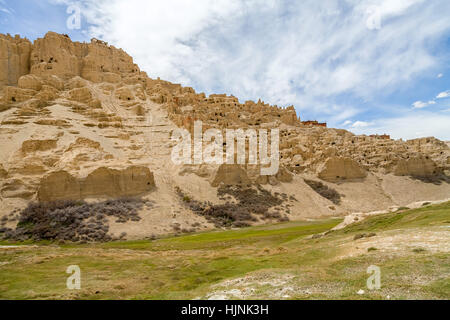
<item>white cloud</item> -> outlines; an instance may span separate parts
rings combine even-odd
[[[438,104],[437,103],[436,101],[437,99],[441,99],[445,98],[450,97],[450,90],[444,92],[442,92],[436,96],[436,100],[430,100],[431,101],[425,102],[421,101],[417,101],[412,104],[414,110],[415,109],[422,109],[429,106]]]
[[[352,124],[353,122],[349,120],[345,121],[342,125],[343,126],[348,126]]]
[[[354,128],[365,128],[370,126],[370,123],[369,122],[359,121],[355,121],[357,122],[353,123],[351,127]]]
[[[439,94],[438,94],[436,98],[438,99],[442,99],[445,98],[450,97],[450,90],[444,92],[442,92]]]
[[[427,107],[431,105],[435,105],[437,103],[433,100],[427,102],[417,101],[412,104],[413,105],[413,109],[421,109]]]
[[[441,73],[437,75],[437,78],[442,78],[444,76],[443,73]]]
[[[287,4],[281,1],[246,0],[190,1],[175,0],[157,1],[83,0],[84,13],[93,26],[89,33],[126,50],[149,75],[193,86],[208,93],[221,90],[244,99],[256,99],[260,97],[271,103],[283,105],[295,104],[298,108],[324,112],[337,95],[348,94],[370,100],[380,92],[394,91],[397,85],[409,81],[417,74],[438,64],[429,49],[429,42],[437,39],[450,28],[450,20],[442,14],[449,5],[447,1],[426,4],[421,0],[367,0],[363,1],[349,0],[338,2],[330,0],[318,1],[309,0]],[[367,29],[365,21],[367,8],[372,4],[379,5],[383,21],[382,28],[375,32]]]
[[[8,7],[5,1],[1,0],[0,1],[0,11],[11,15],[13,10]]]
[[[424,102],[420,101],[417,101],[413,103],[413,107],[417,109],[417,108],[421,109],[419,108],[423,108],[427,106],[428,104]]]
[[[422,113],[420,114],[415,114],[402,117],[379,119],[373,122],[370,126],[351,129],[351,131],[357,134],[390,134],[395,139],[413,139],[423,137],[438,137],[443,140],[450,140],[450,115],[436,115],[432,113]]]
[[[379,4],[380,9],[383,16],[396,16],[404,13],[407,9],[413,5],[425,1],[423,0],[387,0],[389,1],[384,0],[386,1],[381,1],[381,4]]]

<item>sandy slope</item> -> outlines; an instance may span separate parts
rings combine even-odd
[[[418,201],[442,200],[450,197],[450,183],[443,181],[439,184],[427,183],[404,176],[395,176],[410,172],[429,174],[448,166],[450,150],[443,143],[433,138],[418,139],[407,143],[378,137],[355,136],[343,130],[307,126],[301,123],[293,108],[284,109],[258,102],[239,103],[235,97],[212,95],[208,98],[192,89],[147,77],[123,51],[108,46],[100,41],[94,41],[90,44],[73,43],[66,36],[50,33],[29,47],[44,57],[31,68],[31,74],[19,78],[20,88],[14,85],[1,88],[0,137],[0,219],[38,199],[38,192],[42,187],[44,178],[55,172],[64,171],[79,183],[97,169],[124,170],[132,166],[148,167],[154,176],[154,189],[142,196],[154,202],[154,207],[141,212],[142,221],[117,224],[111,220],[111,231],[116,235],[126,231],[129,238],[143,238],[172,232],[174,223],[185,229],[191,229],[193,224],[198,224],[197,231],[214,227],[204,219],[188,210],[175,191],[178,187],[193,200],[223,204],[211,183],[217,173],[217,166],[188,167],[175,165],[170,158],[174,144],[170,134],[179,127],[189,127],[194,119],[192,113],[206,120],[205,124],[222,127],[230,121],[250,127],[280,128],[282,132],[281,146],[283,171],[293,180],[272,176],[263,188],[296,200],[285,201],[291,207],[281,211],[292,220],[313,219],[325,217],[345,216],[353,212],[371,212]],[[319,176],[324,179],[323,183],[341,194],[341,203],[337,205],[323,197],[306,184],[304,179],[319,181]],[[88,69],[82,72],[91,82],[74,74],[65,77],[72,62],[77,60]],[[73,57],[71,47],[92,50],[86,57]],[[67,181],[59,181],[50,186],[54,193],[71,186]],[[104,72],[103,65],[119,64],[117,73]],[[5,227],[15,227],[17,220],[6,222]],[[16,40],[2,36],[13,47]],[[106,197],[95,197],[87,201],[100,201]],[[340,182],[326,182],[338,178],[345,178]],[[118,189],[131,189],[126,183]],[[110,186],[99,183],[97,189]],[[120,193],[108,197],[121,197]]]

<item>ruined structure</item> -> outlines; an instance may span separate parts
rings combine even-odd
[[[386,134],[382,134],[384,135],[370,135],[371,138],[376,138],[384,140],[391,140],[391,136]]]
[[[130,167],[123,170],[117,170],[103,167],[97,169],[84,178],[77,178],[64,171],[53,172],[42,179],[38,190],[38,200],[43,201],[70,200],[81,200],[90,197],[102,197],[117,198],[129,196],[136,196],[150,192],[155,185],[153,175],[148,168],[142,167]]]
[[[222,94],[207,96],[191,88],[148,77],[124,51],[94,39],[89,43],[72,42],[68,36],[50,32],[33,43],[18,36],[0,35],[0,189],[0,216],[24,206],[30,201],[109,198],[144,195],[159,205],[148,216],[149,226],[155,233],[165,233],[173,222],[181,224],[195,221],[209,225],[180,206],[175,189],[177,187],[201,200],[221,203],[216,191],[222,185],[263,185],[274,192],[287,193],[298,200],[289,211],[292,219],[339,215],[356,210],[375,210],[419,200],[439,199],[450,195],[450,188],[444,177],[450,170],[450,150],[448,144],[431,137],[409,141],[395,141],[388,136],[357,136],[345,130],[327,128],[327,124],[314,121],[302,122],[293,107],[283,108],[258,101],[240,102],[235,96]],[[280,128],[280,172],[274,176],[260,176],[258,166],[243,165],[225,166],[178,166],[172,163],[170,156],[174,143],[171,139],[172,130],[180,127],[192,130],[195,120],[203,121],[203,130],[211,129]],[[302,179],[320,180],[343,195],[343,202],[338,206],[317,194]],[[437,177],[438,183],[427,183],[410,177]],[[141,235],[138,227],[134,232],[137,238]]]
[[[302,124],[306,126],[312,126],[325,127],[325,128],[327,127],[327,123],[320,123],[317,121],[303,121]]]

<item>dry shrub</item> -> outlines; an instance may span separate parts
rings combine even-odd
[[[288,217],[282,216],[279,212],[271,213],[268,209],[281,205],[287,196],[283,195],[273,195],[268,191],[259,186],[253,187],[231,186],[221,186],[218,190],[218,198],[229,199],[233,196],[237,203],[233,203],[227,202],[226,204],[216,205],[209,203],[203,203],[194,200],[190,197],[184,194],[180,188],[175,188],[181,200],[191,211],[206,218],[209,222],[214,224],[217,228],[226,227],[231,227],[240,228],[250,226],[252,222],[257,222],[259,217],[264,220],[290,221]],[[185,201],[186,198],[190,198],[189,202]]]
[[[109,200],[102,202],[89,204],[83,201],[64,201],[33,203],[29,204],[27,208],[20,212],[19,221],[15,230],[4,230],[3,238],[22,241],[30,239],[37,241],[42,240],[89,241],[108,241],[112,240],[108,233],[109,229],[107,217],[114,217],[118,223],[124,223],[130,221],[138,221],[141,219],[137,213],[145,206],[152,206],[151,202],[145,202],[141,199],[123,198],[124,199]]]
[[[341,195],[335,190],[325,185],[321,182],[310,180],[304,179],[305,183],[309,185],[313,190],[323,197],[329,200],[335,204],[335,205],[339,205],[341,202]]]

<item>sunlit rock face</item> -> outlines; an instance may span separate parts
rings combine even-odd
[[[259,101],[242,101],[231,95],[198,93],[192,88],[149,77],[134,64],[133,59],[122,50],[95,39],[88,43],[73,42],[66,36],[50,32],[33,43],[20,37],[0,36],[0,215],[33,201],[73,200],[130,197],[149,197],[159,205],[156,226],[176,218],[177,210],[185,213],[185,222],[194,219],[179,202],[176,189],[181,188],[189,200],[199,198],[214,205],[220,200],[216,193],[223,185],[253,188],[261,186],[281,195],[294,196],[289,210],[293,219],[299,218],[337,215],[354,210],[375,210],[432,197],[441,198],[450,194],[449,183],[433,184],[407,177],[438,176],[450,171],[450,149],[447,144],[434,138],[427,138],[405,141],[390,139],[389,135],[357,136],[345,130],[329,128],[316,121],[301,121],[293,106],[284,108]],[[279,170],[270,176],[261,175],[262,164],[248,163],[249,147],[246,143],[246,164],[176,165],[171,158],[174,143],[171,138],[175,130],[184,129],[193,135],[195,121],[202,121],[204,131],[215,128],[222,133],[224,154],[231,141],[226,140],[226,129],[256,130],[279,130]],[[335,204],[309,187],[304,180],[314,181],[319,186],[325,185],[343,195],[341,204]]]
[[[80,200],[88,198],[94,198],[105,197],[116,198],[134,196],[138,196],[150,192],[155,186],[154,177],[148,168],[142,167],[132,167],[121,170],[111,169],[103,167],[95,170],[86,177],[82,178],[75,177],[65,171],[59,171],[48,175],[41,180],[38,191],[38,200],[43,201],[68,200]]]
[[[394,171],[395,175],[400,176],[409,176],[424,177],[428,177],[438,174],[438,169],[436,163],[432,160],[428,158],[424,157],[418,157],[413,159],[403,160],[399,161]]]
[[[333,182],[336,181],[344,180],[361,179],[367,177],[367,172],[360,167],[357,162],[351,159],[347,158],[342,158],[334,157],[327,160],[321,167],[318,174],[319,178],[324,180]]]

